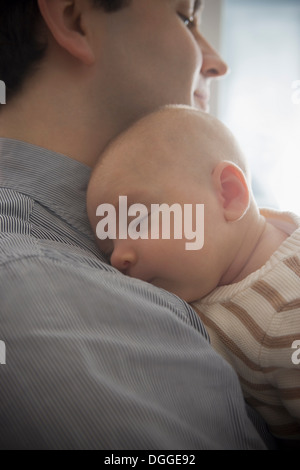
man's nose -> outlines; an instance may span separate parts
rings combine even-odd
[[[218,53],[200,33],[197,33],[196,39],[202,54],[202,62],[201,73],[204,77],[209,78],[209,77],[214,78],[220,77],[226,75],[228,71],[228,65],[226,64]]]
[[[121,242],[120,244],[117,243],[111,256],[110,261],[111,265],[120,271],[124,274],[129,274],[130,268],[136,264],[137,260],[137,255],[133,247]]]

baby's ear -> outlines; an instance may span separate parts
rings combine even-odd
[[[229,222],[233,222],[242,218],[248,210],[250,202],[250,192],[246,178],[242,170],[235,164],[229,161],[221,161],[215,168],[212,175],[213,183],[218,195],[220,203],[222,204],[223,211],[225,219]]]

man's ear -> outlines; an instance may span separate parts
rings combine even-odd
[[[42,16],[47,26],[57,43],[74,57],[87,65],[92,65],[94,62],[94,55],[89,43],[84,19],[86,12],[92,8],[90,1],[70,0],[38,0],[38,5]]]
[[[212,175],[213,183],[218,195],[219,200],[222,205],[224,216],[227,221],[232,222],[241,219],[248,210],[250,202],[250,193],[248,184],[245,176],[242,170],[238,166],[231,162],[227,161],[221,161],[215,168]]]

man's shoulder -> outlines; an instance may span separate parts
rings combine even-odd
[[[0,233],[0,279],[2,298],[9,310],[20,311],[50,310],[54,307],[61,311],[64,309],[71,310],[75,316],[84,314],[88,311],[95,314],[99,317],[104,316],[123,318],[127,316],[136,318],[140,317],[141,309],[152,317],[160,316],[162,311],[173,313],[176,317],[193,326],[206,337],[206,332],[199,319],[187,304],[174,295],[143,282],[123,275],[88,251],[76,246],[63,245],[51,240],[39,240],[30,235],[14,233]]]

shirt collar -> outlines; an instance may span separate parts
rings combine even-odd
[[[86,211],[86,191],[91,171],[89,167],[69,157],[25,142],[0,137],[0,186],[14,190],[27,195],[55,213],[73,227],[94,241],[94,237],[90,228]]]

